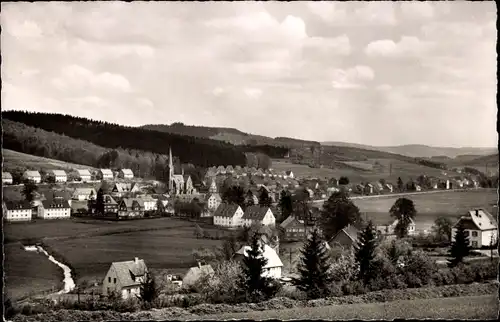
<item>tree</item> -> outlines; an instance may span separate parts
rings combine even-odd
[[[105,208],[104,205],[104,193],[102,188],[101,187],[98,191],[96,198],[95,205],[95,210],[97,214],[103,215],[104,213]]]
[[[281,217],[282,221],[290,216],[293,212],[293,204],[292,197],[289,191],[285,190],[283,190],[280,195],[279,205],[281,209]]]
[[[270,207],[272,204],[272,200],[267,190],[263,188],[261,189],[261,193],[259,196],[259,205],[267,207]]]
[[[306,242],[301,252],[302,255],[298,267],[299,278],[293,279],[293,284],[297,286],[298,289],[306,293],[309,299],[316,299],[328,295],[329,288],[333,280],[329,273],[330,266],[328,253],[321,238],[319,231],[316,228],[312,233],[310,238]]]
[[[254,196],[252,192],[253,191],[248,190],[246,194],[243,208],[246,208],[255,205]]]
[[[245,201],[245,194],[243,189],[239,186],[232,186],[223,190],[222,199],[227,203],[231,203],[236,204],[242,207],[244,207]]]
[[[30,202],[30,203],[34,200],[35,194],[38,189],[37,185],[32,181],[30,180],[26,180],[23,188],[22,193],[26,201]]]
[[[453,223],[452,222],[449,218],[445,217],[440,217],[435,220],[433,228],[435,234],[437,239],[441,241],[445,240],[446,241],[451,241],[451,236]]]
[[[140,286],[140,294],[136,296],[146,304],[149,305],[159,296],[160,290],[152,273],[151,272],[147,272]]]
[[[448,267],[454,267],[463,262],[464,258],[469,255],[470,251],[469,238],[465,233],[465,229],[461,222],[459,224],[456,231],[454,240],[451,245],[449,252],[450,257],[448,260]]]
[[[376,235],[373,224],[370,220],[365,228],[361,233],[359,237],[358,243],[355,247],[355,259],[359,266],[359,271],[358,276],[366,285],[375,274],[373,266],[377,244]]]
[[[349,181],[348,177],[344,176],[341,176],[339,179],[338,183],[340,184],[338,185],[345,185],[349,184],[350,181]]]
[[[396,200],[396,201],[390,210],[390,215],[398,221],[396,225],[395,230],[396,235],[400,238],[404,238],[408,233],[408,227],[412,219],[413,221],[417,212],[414,205],[413,201],[409,199],[403,197]]]
[[[246,291],[247,297],[250,301],[257,301],[263,298],[266,298],[274,294],[270,294],[271,288],[270,282],[271,282],[270,278],[264,275],[265,271],[264,267],[267,265],[267,259],[263,255],[263,251],[261,247],[260,238],[259,234],[254,234],[251,239],[251,243],[250,250],[247,251],[247,255],[243,259],[242,271],[243,271],[241,284],[242,288]]]
[[[194,234],[197,239],[202,238],[203,236],[204,231],[203,230],[197,223],[195,226],[195,230]]]
[[[404,185],[402,180],[401,177],[398,177],[397,183],[398,191],[400,191],[400,192],[404,191]]]
[[[323,208],[321,213],[320,220],[321,227],[326,240],[328,240],[334,236],[338,232],[344,228],[349,224],[358,225],[362,222],[361,217],[358,207],[350,200],[345,192],[341,191],[332,194],[327,201],[323,204]]]
[[[238,243],[236,237],[232,234],[228,239],[223,241],[222,247],[219,250],[218,255],[219,259],[227,261],[231,260],[233,256],[238,250]]]

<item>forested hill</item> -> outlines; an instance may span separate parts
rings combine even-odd
[[[70,137],[90,142],[102,147],[114,149],[120,148],[147,151],[159,154],[167,154],[170,146],[173,154],[179,158],[182,162],[204,167],[223,165],[238,165],[245,166],[246,158],[243,150],[225,142],[203,138],[198,138],[125,126],[73,116],[58,114],[52,114],[16,111],[1,112],[4,119],[17,122]]]

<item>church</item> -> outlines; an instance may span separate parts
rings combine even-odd
[[[175,174],[173,162],[172,152],[169,148],[169,190],[172,195],[194,194],[196,192],[193,186],[192,180],[190,176],[184,174],[184,169],[181,170],[181,174]]]

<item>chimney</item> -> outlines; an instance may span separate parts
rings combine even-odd
[[[201,266],[202,266],[200,261],[196,262],[198,263],[198,266],[201,270]]]
[[[475,212],[476,216],[479,216],[479,210],[477,209],[475,209]]]
[[[139,261],[138,257],[135,257],[134,262],[136,264],[140,263],[139,262]]]

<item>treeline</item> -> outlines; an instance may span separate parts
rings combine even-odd
[[[148,177],[153,177],[159,180],[168,180],[168,156],[163,154],[158,154],[146,151],[135,150],[118,148],[119,149],[107,149],[87,141],[76,139],[63,135],[43,130],[20,123],[4,119],[2,120],[3,130],[3,148],[9,149],[28,154],[99,168],[110,168],[114,169],[127,168],[132,169],[137,176]],[[174,158],[174,163],[178,172],[179,164],[179,160]]]
[[[289,148],[281,146],[261,145],[245,145],[240,147],[246,152],[249,152],[262,153],[272,158],[284,158],[287,153],[289,152]]]
[[[167,154],[170,146],[174,154],[184,162],[203,167],[214,166],[225,164],[245,166],[246,162],[244,153],[233,145],[220,141],[203,138],[198,138],[123,126],[69,115],[39,113],[20,111],[8,111],[2,113],[3,118],[67,136],[93,143],[99,146],[111,149],[124,149],[148,151],[157,154]]]
[[[151,130],[181,135],[188,136],[192,136],[202,138],[207,138],[218,135],[220,132],[227,133],[242,135],[246,135],[246,134],[238,130],[231,128],[226,128],[208,127],[202,126],[186,125],[180,122],[177,122],[170,125],[154,124],[150,124],[142,126],[140,128]]]
[[[421,165],[433,168],[445,170],[447,169],[447,166],[445,164],[438,162],[422,159],[417,159],[419,158],[415,159],[416,162]]]

